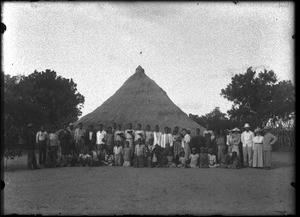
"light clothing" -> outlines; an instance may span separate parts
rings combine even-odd
[[[189,134],[186,134],[183,139],[182,142],[182,147],[184,148],[185,154],[185,158],[188,159],[191,152],[190,150],[190,146],[189,144],[191,140],[191,138]]]
[[[74,139],[77,144],[83,135],[84,137],[85,132],[85,131],[86,130],[82,129],[76,128],[78,129],[75,129],[74,135]]]
[[[129,129],[125,130],[125,135],[126,141],[129,140],[133,140],[134,139],[134,135],[135,133],[133,129]],[[133,133],[128,133],[131,132]]]
[[[233,145],[232,142],[232,134],[230,134],[226,136],[226,144],[228,147],[228,153],[231,157]]]
[[[123,166],[124,167],[130,167],[130,161],[124,161]]]
[[[189,158],[191,161],[190,160],[190,165],[188,165],[192,168],[196,168],[198,164],[199,156],[198,152],[197,154],[190,154]]]
[[[270,150],[263,150],[263,166],[266,167],[271,167],[271,155],[272,151]]]
[[[148,143],[149,143],[152,138],[153,140],[153,132],[151,131],[145,131],[145,142]]]
[[[252,148],[253,143],[253,139],[254,135],[252,131],[246,132],[248,131],[244,131],[241,135],[241,140],[243,147],[250,147]]]
[[[93,150],[92,153],[92,159],[95,161],[99,161],[98,155],[97,155],[96,151]]]
[[[92,156],[88,154],[79,154],[79,158],[83,159],[84,160],[89,159],[87,158],[92,158]]]
[[[263,140],[263,136],[260,135],[258,136],[253,137],[253,167],[263,167],[263,151],[262,146]]]
[[[169,138],[168,139],[170,146],[171,148],[173,145],[173,135],[170,133],[167,134]]]
[[[99,130],[96,134],[96,144],[98,145],[105,144],[104,140],[103,142],[102,140],[106,138],[106,133],[107,135],[106,131],[102,130],[102,131]]]
[[[134,141],[136,141],[140,138],[142,140],[146,139],[145,138],[145,131],[143,130],[136,130],[134,133]]]
[[[271,167],[271,156],[272,148],[273,144],[277,141],[277,137],[272,134],[269,132],[268,132],[264,135],[263,140],[263,161],[264,167]]]
[[[122,146],[117,147],[119,146],[114,146],[113,153],[116,155],[118,155],[122,153]]]
[[[241,139],[241,138],[239,133],[233,133],[232,136],[232,146],[233,144],[232,148],[232,152],[233,152],[235,151],[239,157],[240,153],[239,151],[239,147]]]
[[[268,132],[264,135],[263,140],[263,150],[272,150],[272,145],[277,141],[277,137],[272,134],[269,132]]]
[[[243,153],[243,162],[244,162],[243,166],[248,166],[252,167],[253,165],[253,159],[252,155],[253,149],[252,147],[242,147]]]
[[[153,134],[154,144],[153,142],[154,145],[159,144],[157,145],[161,146],[162,133],[160,132],[153,132]]]
[[[38,143],[40,141],[45,141],[46,140],[47,132],[45,131],[43,132],[39,131],[38,133],[37,131],[36,138],[36,143]]]
[[[58,146],[58,138],[57,134],[53,133],[51,133],[50,132],[49,137],[50,146]]]
[[[91,130],[89,133],[89,140],[92,140],[93,132]]]
[[[209,162],[209,167],[216,167],[217,164],[216,159],[216,155],[212,154],[208,154]]]
[[[170,144],[170,140],[169,142],[170,138],[169,135],[165,133],[163,135],[162,133],[161,142],[161,147],[165,148],[166,146],[166,144]]]
[[[210,135],[211,133],[211,139],[214,139],[215,138],[214,134],[212,130],[205,130],[204,132],[203,130],[203,135],[205,138],[205,135],[209,133]]]

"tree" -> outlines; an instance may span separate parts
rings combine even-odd
[[[245,74],[238,74],[233,77],[230,84],[226,88],[221,90],[221,95],[225,98],[234,103],[231,110],[227,111],[230,119],[245,123],[247,122],[253,126],[263,126],[271,119],[275,121],[281,118],[286,119],[294,111],[295,101],[295,89],[291,81],[283,81],[277,82],[277,78],[275,74],[272,70],[268,71],[266,69],[256,75],[256,73],[250,66]]]
[[[197,123],[203,126],[209,126],[210,129],[218,131],[221,129],[231,129],[235,127],[237,123],[228,119],[226,113],[223,113],[221,112],[219,107],[215,107],[212,112],[206,114],[200,117],[197,115],[189,114],[189,117]]]
[[[40,72],[36,71],[28,76],[15,76],[5,75],[2,71],[2,78],[4,82],[4,116],[5,134],[7,138],[13,136],[7,136],[12,132],[11,127],[20,129],[25,127],[30,122],[34,123],[36,127],[43,125],[47,127],[60,127],[64,123],[75,122],[81,114],[81,109],[83,106],[84,100],[84,96],[77,92],[76,85],[72,79],[67,79],[57,75],[55,71],[47,69],[47,70]],[[5,139],[6,143],[11,140]]]

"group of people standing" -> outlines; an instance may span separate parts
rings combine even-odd
[[[270,128],[266,127],[262,130],[257,128],[254,132],[250,131],[249,123],[244,125],[245,130],[242,134],[237,127],[231,130],[215,132],[208,129],[200,135],[200,128],[196,129],[196,135],[192,137],[189,130],[185,129],[179,130],[179,127],[175,127],[172,132],[171,127],[165,127],[163,132],[159,131],[159,126],[155,126],[155,130],[153,132],[148,124],[144,131],[140,123],[134,130],[130,122],[126,130],[122,130],[122,126],[115,123],[105,129],[102,123],[98,125],[98,129],[94,129],[94,125],[89,125],[87,129],[83,129],[83,124],[79,123],[77,128],[73,129],[73,124],[64,124],[63,129],[56,132],[52,127],[49,134],[42,125],[40,129],[37,133],[33,133],[33,124],[29,124],[25,139],[28,150],[28,167],[33,170],[38,168],[35,156],[35,148],[37,144],[39,155],[38,161],[41,167],[74,166],[98,166],[103,165],[113,166],[157,167],[174,167],[193,168],[197,167],[204,168],[213,168],[217,167],[226,168],[257,167],[270,169],[272,145],[276,142],[277,138],[269,132]],[[264,136],[260,135],[262,131],[266,132]]]

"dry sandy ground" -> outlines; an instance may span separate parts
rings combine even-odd
[[[25,156],[8,163],[8,168],[4,173],[5,188],[4,193],[4,214],[23,214],[80,215],[143,214],[155,215],[160,214],[225,215],[278,215],[295,214],[295,189],[290,183],[295,181],[294,153],[290,152],[273,152],[273,169],[268,171],[260,169],[249,169],[232,170],[219,168],[213,169],[151,168],[94,167],[83,167],[51,168],[31,171],[20,169],[20,165],[25,165]]]

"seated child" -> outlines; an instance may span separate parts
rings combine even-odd
[[[200,160],[200,164],[199,167],[202,168],[208,168],[209,166],[209,158],[207,153],[207,149],[203,147],[201,147],[200,152],[200,157],[199,155]]]
[[[114,152],[114,156],[115,164],[113,165],[118,166],[122,166],[121,161],[122,147],[120,141],[117,141],[116,146],[115,145],[113,150]]]
[[[177,167],[184,168],[188,167],[187,166],[186,162],[185,153],[183,148],[181,148],[179,154],[179,165],[177,165]]]
[[[189,157],[190,161],[189,167],[192,168],[197,168],[198,166],[199,155],[200,154],[196,153],[196,148],[193,147],[192,150],[192,152]]]
[[[166,146],[165,150],[163,151],[165,151],[166,159],[166,167],[176,167],[176,165],[173,161],[174,157],[173,159],[173,153],[169,143],[167,143]]]
[[[130,167],[130,158],[131,150],[129,146],[129,141],[126,141],[125,146],[122,152],[124,163],[123,162],[123,167]]]
[[[114,158],[112,152],[109,150],[107,150],[104,161],[102,161],[103,164],[107,166],[113,166],[114,164]]]
[[[95,166],[100,166],[101,164],[101,162],[97,153],[97,147],[98,146],[94,145],[93,149],[92,149],[90,154],[92,157],[92,165]]]
[[[157,143],[152,151],[152,167],[159,167],[160,157],[161,159],[161,148]]]
[[[211,149],[210,147],[208,156],[209,158],[209,168],[215,168],[219,166],[216,161],[216,155],[214,155],[212,147]]]
[[[92,158],[92,156],[88,154],[87,150],[85,149],[84,148],[83,153],[80,153],[79,156],[79,161],[81,165],[81,166],[85,166],[87,165],[91,166]]]
[[[241,168],[241,164],[240,161],[239,156],[238,156],[236,151],[233,151],[232,154],[230,161],[230,166],[229,164],[228,168],[233,169],[239,169]]]
[[[227,168],[230,162],[230,157],[228,153],[227,152],[226,148],[222,150],[222,154],[220,160],[220,167],[223,168]]]

